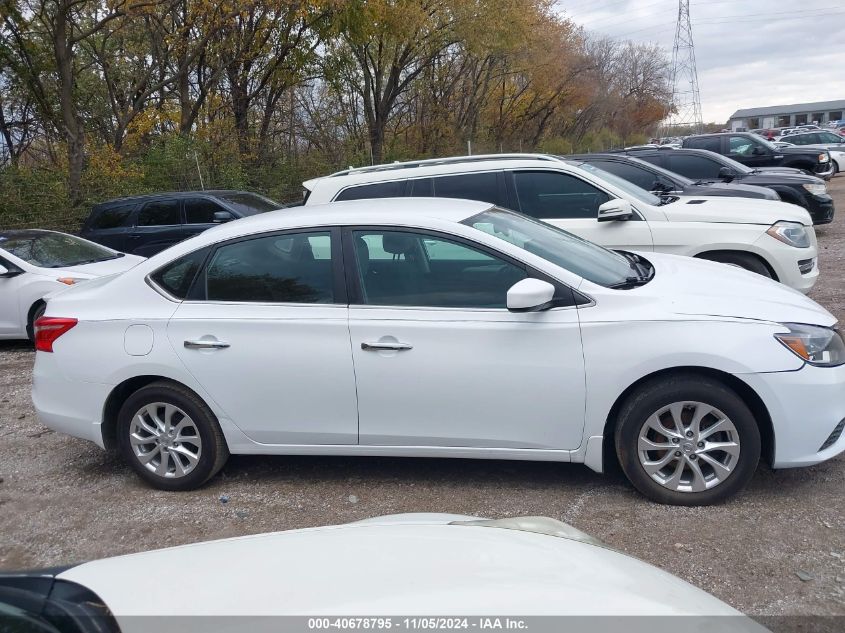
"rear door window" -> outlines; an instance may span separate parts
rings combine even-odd
[[[93,220],[90,228],[94,229],[103,230],[118,228],[127,226],[131,215],[136,205],[131,204],[114,206],[101,209],[96,215]]]
[[[181,223],[180,216],[180,201],[175,199],[169,200],[160,200],[147,203],[140,211],[138,217],[137,226],[167,226],[178,225]]]
[[[501,195],[499,187],[499,172],[482,172],[445,176],[432,178],[433,183],[434,195],[440,198],[451,198],[475,200],[495,204],[502,204]]]
[[[721,153],[721,137],[702,137],[700,138],[694,138],[688,139],[682,144],[685,148],[709,150],[717,153]]]

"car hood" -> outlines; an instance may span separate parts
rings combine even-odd
[[[750,184],[740,184],[739,181],[735,183],[715,182],[709,182],[696,185],[687,189],[683,195],[688,196],[703,196],[736,197],[753,198],[778,201],[780,199],[776,192],[765,187],[757,186]]]
[[[775,281],[735,266],[689,257],[649,252],[640,254],[655,266],[654,278],[647,284],[632,290],[624,291],[650,296],[662,303],[667,312],[680,315],[712,316],[754,320],[778,323],[800,323],[830,327],[836,323],[836,318],[824,308],[798,291]]]
[[[779,221],[789,221],[798,222],[811,227],[812,221],[808,212],[799,206],[778,201],[743,198],[699,196],[682,195],[676,201],[660,207],[670,222],[727,222],[731,223],[769,225]]]
[[[798,174],[809,175],[801,169],[796,168],[784,167],[754,167],[753,169],[758,172],[767,173],[790,174]],[[806,152],[800,152],[803,153],[808,153]]]
[[[93,263],[67,267],[46,269],[57,276],[73,276],[90,279],[125,272],[146,259],[137,255],[124,254],[123,256]]]
[[[777,149],[777,153],[788,155],[808,155],[817,154],[818,150],[815,148],[804,146],[794,146],[790,147],[785,147]]]
[[[785,168],[782,170],[758,170],[753,173],[739,176],[731,182],[753,185],[765,186],[770,185],[779,185],[800,186],[804,184],[815,183],[824,183],[822,179],[808,174],[802,171],[789,168]]]
[[[465,516],[440,514],[387,517],[350,524],[266,534],[196,544],[90,562],[66,570],[57,577],[83,584],[101,597],[123,627],[138,615],[367,615],[535,615],[546,614],[621,615],[740,615],[725,603],[660,569],[606,547],[585,542],[571,526],[541,517],[487,521]],[[163,570],[178,570],[178,600],[171,582],[145,582],[139,592],[138,579],[159,577]]]

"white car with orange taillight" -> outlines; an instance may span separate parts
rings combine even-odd
[[[44,297],[56,291],[86,280],[122,272],[133,267],[146,258],[119,252],[69,234],[43,230],[17,230],[13,231],[0,231],[0,339],[16,339],[33,338],[33,323],[43,314],[45,304]]]

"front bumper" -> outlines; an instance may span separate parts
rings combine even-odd
[[[774,445],[773,468],[783,468],[809,466],[828,460],[845,451],[845,431],[835,441],[825,446],[838,425],[845,417],[845,366],[829,368],[806,365],[797,371],[753,374],[739,376],[761,397],[770,415],[774,432]]]
[[[825,180],[830,180],[834,173],[833,161],[831,159],[826,163],[821,163],[817,164],[814,170],[814,175],[821,178]]]
[[[754,244],[757,249],[773,269],[778,281],[788,286],[806,294],[813,288],[819,276],[817,240],[814,231],[811,235],[811,246],[807,248],[797,248],[784,243],[764,233]],[[802,265],[808,260],[813,260],[814,264],[808,272],[802,272]]]
[[[835,211],[833,198],[829,194],[817,195],[809,194],[805,196],[806,207],[815,225],[827,224],[833,221]]]

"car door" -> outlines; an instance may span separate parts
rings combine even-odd
[[[340,241],[337,229],[316,229],[262,234],[219,244],[209,255],[191,293],[192,299],[181,303],[168,324],[168,336],[174,349],[190,372],[240,430],[253,441],[264,444],[356,444],[358,424],[355,383],[349,339],[346,295],[339,263]],[[166,270],[161,283],[167,286]]]
[[[357,385],[360,445],[377,445],[554,449],[571,449],[581,445],[585,403],[584,368],[577,309],[568,306],[535,313],[514,313],[506,310],[506,290],[532,272],[524,266],[471,243],[430,232],[407,229],[364,227],[346,233],[344,247],[355,297],[349,309],[349,324]]]
[[[221,222],[215,220],[215,213],[225,213],[230,220],[235,219],[235,215],[230,211],[214,200],[204,197],[197,197],[195,198],[186,198],[183,203],[184,223],[184,238],[187,239],[219,224]]]
[[[181,200],[177,198],[162,198],[149,201],[143,204],[138,211],[134,228],[127,237],[126,246],[126,252],[146,257],[153,255],[180,241],[184,238],[181,216]]]
[[[599,205],[611,200],[612,196],[589,182],[570,174],[552,170],[533,169],[511,171],[508,175],[513,196],[513,207],[525,214],[557,226],[592,242],[611,248],[649,251],[654,248],[649,224],[636,213],[631,220],[599,222],[597,218]]]

